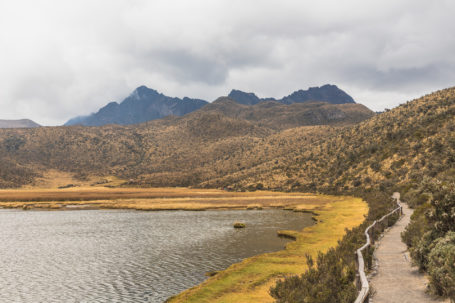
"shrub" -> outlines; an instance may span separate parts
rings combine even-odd
[[[294,276],[278,282],[275,287],[271,288],[270,294],[276,299],[278,303],[292,302],[297,303],[322,303],[326,302],[341,303],[353,302],[357,294],[355,286],[352,282],[355,276],[354,270],[345,263],[338,251],[332,248],[325,254],[319,253],[317,259],[317,269],[314,265],[313,259],[309,256],[307,256],[308,271],[300,277]]]
[[[455,301],[455,232],[448,232],[446,236],[435,241],[434,247],[431,251],[428,258],[428,271],[430,278],[430,288],[435,294],[448,297]]]
[[[425,215],[429,210],[431,206],[429,203],[425,203],[417,208],[414,212],[411,217],[411,221],[405,229],[405,231],[401,234],[403,242],[409,247],[415,246],[421,239],[424,233],[428,230],[429,226],[428,227],[428,222]]]
[[[414,262],[419,268],[421,270],[427,270],[428,264],[428,256],[432,249],[434,245],[433,241],[436,239],[435,233],[433,231],[429,231],[424,233],[421,239],[414,246],[409,249],[411,256]]]

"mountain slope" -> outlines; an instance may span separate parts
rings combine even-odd
[[[330,136],[324,137],[316,144],[302,147],[302,142],[296,142],[292,153],[282,155],[276,160],[211,181],[209,186],[221,186],[228,184],[243,187],[260,183],[269,188],[291,189],[292,188],[304,191],[341,191],[358,187],[373,189],[380,185],[410,183],[419,183],[423,176],[435,177],[439,179],[453,178],[455,174],[455,88],[449,88],[406,103],[394,109],[375,116],[354,126],[338,130]],[[279,165],[274,164],[277,160]]]
[[[375,115],[370,109],[360,104],[333,104],[322,102],[314,102],[296,103],[287,105],[273,101],[264,101],[253,106],[241,104],[227,97],[222,97],[201,109],[200,111],[208,112],[212,111],[221,113],[229,117],[247,120],[277,130],[282,130],[300,126],[317,125],[350,124],[359,122],[367,119]]]
[[[288,105],[272,102],[267,102],[252,106],[245,106],[227,98],[223,98],[183,117],[173,116],[136,125],[113,125],[94,128],[78,126],[68,127],[53,127],[27,131],[11,130],[0,131],[0,171],[4,162],[11,166],[9,170],[22,170],[23,181],[19,175],[16,179],[5,175],[0,185],[6,187],[28,183],[41,172],[51,169],[72,173],[79,176],[88,175],[114,175],[126,179],[133,179],[135,183],[142,186],[159,185],[195,185],[249,168],[291,152],[297,142],[306,145],[332,132],[336,129],[371,117],[373,113],[364,106],[357,104],[334,105],[325,103],[307,103]]]
[[[203,100],[186,98],[181,99],[169,97],[157,92],[156,90],[150,89],[144,86],[140,86],[133,93],[119,104],[115,102],[111,102],[94,114],[84,117],[77,117],[70,120],[64,124],[67,126],[79,124],[89,126],[97,126],[109,124],[119,124],[123,125],[140,123],[172,115],[181,116],[196,110],[209,103]]]
[[[27,119],[23,119],[19,120],[0,120],[0,128],[31,128],[40,127],[40,125],[31,120]]]
[[[228,96],[230,98],[241,104],[248,105],[254,105],[266,101],[275,101],[279,103],[286,104],[301,103],[313,101],[320,101],[335,104],[355,103],[352,97],[336,86],[327,84],[320,87],[312,87],[307,90],[299,90],[278,100],[273,98],[259,98],[253,93],[248,93],[237,90],[232,90]]]

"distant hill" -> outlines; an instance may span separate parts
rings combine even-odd
[[[363,105],[354,103],[342,104],[332,104],[324,102],[309,101],[304,103],[283,104],[276,101],[263,101],[254,105],[248,105],[240,104],[228,97],[222,97],[199,110],[206,112],[213,111],[222,113],[228,117],[246,120],[276,130],[282,130],[301,126],[318,125],[351,124],[363,121],[373,116],[375,113]]]
[[[338,104],[355,103],[354,99],[335,85],[326,84],[320,87],[312,87],[307,90],[299,90],[287,96],[280,99],[268,98],[259,98],[253,93],[248,93],[238,90],[232,90],[228,96],[230,98],[241,104],[248,105],[254,105],[266,101],[275,101],[279,103],[285,104],[302,103],[312,101],[321,101],[333,104]]]
[[[40,125],[31,120],[27,119],[22,119],[18,120],[0,120],[0,128],[33,128],[40,127]]]
[[[88,116],[78,117],[71,119],[64,124],[67,126],[78,124],[88,126],[99,126],[109,124],[118,124],[122,125],[135,124],[170,116],[182,116],[198,109],[209,103],[199,99],[192,99],[186,97],[182,99],[169,97],[157,92],[158,91],[142,86],[137,88],[134,92],[120,103],[112,102],[108,104],[97,112]]]

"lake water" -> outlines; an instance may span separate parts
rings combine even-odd
[[[311,215],[280,210],[176,211],[148,212],[113,210],[45,211],[0,210],[0,302],[162,302],[167,298],[199,283],[206,279],[205,272],[223,269],[245,258],[262,253],[281,250],[288,241],[276,236],[276,231],[280,229],[300,230],[312,224]],[[247,229],[234,229],[232,225],[235,221],[246,222]]]

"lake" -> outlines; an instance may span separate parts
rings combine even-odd
[[[204,281],[206,272],[223,269],[250,256],[283,249],[288,240],[276,236],[276,231],[282,229],[300,230],[313,224],[310,214],[276,210],[184,211],[166,211],[152,212],[112,210],[36,211],[0,210],[0,302],[163,302],[167,298]],[[247,224],[246,229],[234,229],[233,224],[236,220]]]

